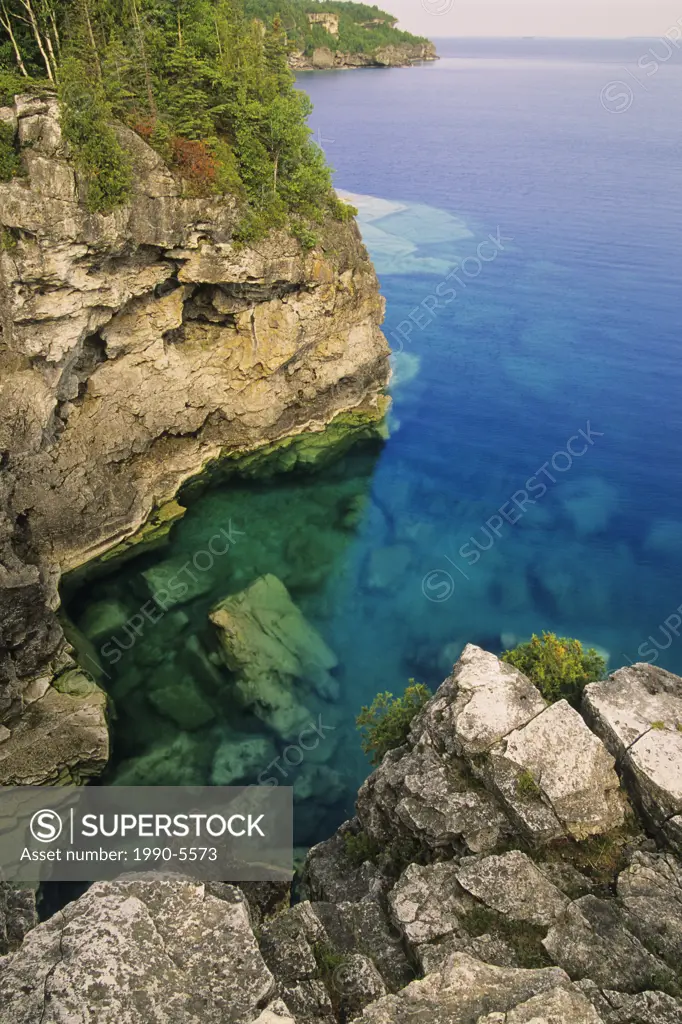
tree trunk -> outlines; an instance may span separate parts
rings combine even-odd
[[[0,16],[0,24],[7,32],[12,44],[17,64],[23,76],[29,77],[28,73],[24,64],[20,50],[13,32],[10,16],[4,4]]]

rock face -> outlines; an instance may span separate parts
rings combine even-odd
[[[547,708],[538,690],[517,670],[471,644],[467,646],[450,676],[414,722],[407,746],[390,752],[358,793],[358,817],[365,832],[379,844],[412,842],[432,850],[475,853],[493,850],[503,838],[515,835],[540,844],[568,836],[579,839],[609,831],[623,822],[623,805],[612,757],[578,714],[564,700]]]
[[[289,60],[290,67],[295,70],[309,70],[348,69],[364,67],[406,67],[425,61],[432,61],[438,59],[434,43],[408,43],[385,45],[370,53],[349,53],[338,51],[334,52],[328,47],[316,47],[310,56],[301,51],[291,54]],[[312,15],[319,18],[324,15]]]
[[[36,910],[36,893],[30,889],[19,889],[5,882],[0,882],[0,957],[18,948],[25,936],[38,922]]]
[[[13,108],[3,108],[3,119],[16,124],[26,176],[0,185],[0,308],[0,721],[13,733],[33,690],[69,666],[64,639],[55,615],[60,574],[131,542],[137,534],[147,541],[163,537],[183,509],[172,500],[180,485],[212,460],[302,433],[321,431],[336,415],[351,410],[359,423],[378,418],[377,394],[388,379],[388,348],[379,328],[383,311],[375,275],[354,223],[322,227],[319,246],[307,253],[292,237],[277,233],[250,249],[232,242],[240,211],[230,199],[193,197],[138,135],[121,127],[118,133],[134,164],[134,194],[129,204],[106,216],[89,213],[80,201],[83,189],[62,142],[55,98],[17,97]],[[46,779],[64,770],[63,758],[55,754]],[[48,717],[45,736],[55,731],[54,717]]]
[[[200,1024],[256,1021],[273,1001],[275,983],[261,956],[251,928],[248,905],[241,891],[229,886],[220,887],[220,898],[209,895],[204,885],[195,882],[156,880],[137,879],[95,884],[85,895],[29,934],[20,951],[0,965],[0,1004],[3,1021],[19,1024],[61,1024],[65,1021],[97,1020],[98,1024],[161,1024],[172,1020]]]
[[[8,955],[0,959],[0,1024],[142,1023],[175,1024],[525,1024],[681,1024],[682,1016],[679,952],[682,942],[682,860],[647,837],[635,821],[614,826],[609,800],[612,767],[598,739],[560,703],[547,707],[526,678],[477,648],[469,647],[449,678],[413,722],[408,744],[388,754],[360,794],[357,816],[307,855],[302,901],[291,907],[285,887],[266,883],[236,887],[149,876],[98,884],[47,922],[36,926],[29,894],[0,889],[0,923],[5,912]],[[555,733],[564,736],[566,765],[575,766],[577,802],[559,818],[563,829],[555,839],[538,829],[532,834],[505,796],[489,760],[537,722],[548,750],[559,750]],[[531,797],[544,807],[547,799],[542,772]],[[667,836],[647,814],[643,819],[662,844]],[[216,764],[232,772],[228,746]],[[587,775],[596,777],[590,801],[584,792]],[[473,849],[484,841],[498,847],[493,853]],[[672,677],[662,681],[670,694],[677,686]],[[484,811],[493,816],[485,829],[481,824]],[[575,835],[575,821],[590,823]]]
[[[606,681],[588,685],[584,695],[584,713],[590,725],[617,759],[627,789],[652,824],[664,832],[668,841],[682,853],[682,679],[659,668],[641,663],[617,671]]]

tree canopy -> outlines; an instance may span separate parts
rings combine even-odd
[[[276,13],[265,23],[244,10],[243,0],[0,0],[0,93],[6,95],[42,84],[58,89],[62,107],[62,130],[88,183],[89,208],[105,213],[125,201],[130,189],[130,166],[111,122],[121,120],[147,140],[198,194],[231,192],[241,198],[246,212],[241,229],[245,238],[258,236],[270,227],[288,224],[310,245],[311,225],[330,215],[344,217],[347,211],[332,192],[330,173],[320,149],[312,142],[307,122],[311,101],[295,87],[287,62],[289,44],[281,18]]]

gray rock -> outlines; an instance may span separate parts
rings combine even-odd
[[[389,880],[370,860],[360,864],[349,857],[346,836],[358,834],[359,826],[357,818],[344,823],[330,839],[316,845],[309,850],[302,873],[301,886],[302,894],[310,900],[337,903],[348,901],[354,902],[378,896],[389,887]]]
[[[589,978],[602,988],[610,987],[633,993],[646,989],[668,989],[676,987],[676,974],[661,960],[648,951],[639,939],[628,929],[618,908],[611,902],[588,895],[570,904],[549,931],[543,943],[550,956],[575,980]]]
[[[19,946],[28,932],[38,924],[38,918],[36,908],[36,892],[32,889],[22,889],[10,883],[0,882],[0,956],[13,951]]]
[[[536,996],[559,988],[574,991],[565,973],[557,968],[535,970],[507,969],[483,963],[463,953],[454,953],[440,970],[410,984],[397,995],[387,996],[366,1008],[360,1020],[364,1024],[477,1024],[480,1018],[491,1013],[505,1014]]]
[[[491,856],[481,859],[465,858],[456,869],[455,876],[461,887],[489,907],[499,912],[512,921],[527,922],[538,925],[550,925],[554,919],[567,905],[569,901],[550,881],[528,856],[518,851],[511,851],[500,856]]]
[[[440,863],[422,867],[411,863],[403,873],[388,897],[388,901],[393,922],[412,947],[439,939],[462,930],[461,918],[475,907],[476,902],[460,885],[457,879],[458,866],[453,863]]]
[[[97,1020],[97,1024],[211,1024],[251,1024],[275,996],[275,983],[261,956],[251,929],[247,903],[239,890],[226,885],[223,900],[209,895],[202,883],[148,876],[95,884],[82,897],[30,932],[19,951],[0,964],[0,1000],[5,1020],[17,1024],[53,1024]]]
[[[682,1024],[682,1001],[661,992],[647,991],[633,995],[609,989],[600,989],[594,982],[588,980],[577,983],[577,987],[589,998],[604,1024]]]
[[[680,953],[682,946],[682,863],[672,855],[654,855],[636,851],[629,867],[619,875],[617,889],[620,901],[625,910],[625,919],[631,931],[651,950],[667,962],[672,969],[679,969]]]
[[[47,687],[43,695],[28,706],[20,720],[9,720],[10,735],[0,746],[0,784],[5,785],[36,785],[77,784],[102,771],[109,757],[109,741],[107,721],[107,698],[105,693],[83,674],[70,671],[55,679],[55,685]]]
[[[618,670],[605,681],[588,685],[584,691],[583,710],[588,722],[618,760],[625,784],[634,800],[652,824],[662,830],[673,847],[682,853],[682,830],[676,818],[682,810],[682,679],[651,665],[637,664]]]
[[[557,988],[533,997],[507,1013],[495,1013],[479,1018],[477,1024],[603,1024],[591,1003],[578,991]]]
[[[522,819],[532,838],[543,840],[557,837],[543,831],[536,838],[530,817],[522,815],[527,794],[521,793],[523,779],[529,777],[538,789],[538,799],[545,801],[558,820],[561,832],[565,832],[579,840],[608,831],[622,824],[624,819],[624,810],[619,791],[619,780],[614,768],[614,762],[600,741],[587,727],[581,717],[564,699],[549,707],[523,727],[508,734],[501,745],[500,756],[507,763],[517,767],[518,773],[516,790],[501,789],[504,802]]]

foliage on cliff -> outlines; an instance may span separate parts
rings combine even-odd
[[[602,680],[606,671],[606,661],[593,647],[585,651],[579,640],[562,637],[544,631],[541,638],[534,634],[531,640],[503,653],[502,660],[523,672],[538,688],[547,701],[554,702],[565,698],[573,704],[578,704],[583,690],[587,683]]]
[[[4,0],[0,7],[0,75],[28,83],[35,77],[59,89],[64,133],[88,182],[88,204],[92,210],[107,212],[126,200],[131,174],[124,151],[110,123],[117,118],[140,133],[181,175],[194,194],[229,193],[238,195],[248,211],[242,226],[243,237],[255,237],[271,227],[289,223],[310,244],[310,222],[321,222],[329,213],[341,219],[348,213],[335,198],[323,155],[310,139],[308,97],[296,90],[287,63],[287,42],[280,20],[275,17],[266,28],[243,12],[242,0]]]
[[[423,685],[410,680],[410,685],[406,688],[402,697],[395,698],[389,691],[377,694],[371,706],[364,706],[356,719],[356,724],[362,735],[362,749],[369,757],[372,765],[378,765],[388,751],[402,745],[406,742],[412,720],[431,697],[429,690]]]
[[[395,28],[396,17],[374,6],[342,0],[275,0],[245,0],[245,6],[248,14],[270,24],[276,16],[280,18],[291,49],[302,51],[310,55],[316,47],[328,47],[334,52],[373,54],[378,48],[390,45],[427,43],[426,39]],[[309,14],[319,14],[330,13],[338,16],[338,35],[328,32],[322,23],[310,23]]]

